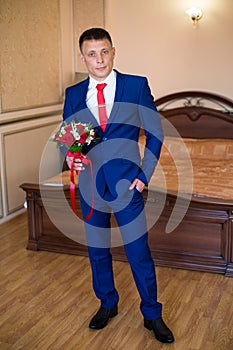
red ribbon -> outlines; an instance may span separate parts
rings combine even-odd
[[[72,159],[70,169],[70,192],[71,204],[73,211],[81,220],[86,221],[90,219],[93,213],[94,207],[94,179],[92,166],[92,162],[88,159],[80,152],[74,152],[68,151],[66,156],[72,157]],[[80,217],[77,212],[75,200],[75,190],[74,171],[74,163],[75,159],[79,159],[83,164],[88,165],[89,163],[91,173],[92,181],[92,199],[91,208],[89,214],[84,218]],[[79,175],[81,171],[77,170],[76,169],[76,174]]]

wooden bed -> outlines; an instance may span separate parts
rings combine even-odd
[[[154,219],[158,215],[157,221],[149,228],[149,242],[155,265],[219,273],[229,276],[233,276],[233,101],[211,93],[194,91],[171,94],[157,100],[156,105],[161,115],[165,132],[165,139],[159,164],[153,176],[149,188],[144,193],[148,217]],[[61,191],[69,203],[69,174],[66,172],[52,179],[53,185],[44,185],[25,183],[20,186],[26,193],[29,231],[27,248],[33,250],[41,250],[82,255],[87,255],[86,245],[78,242],[57,227],[46,212],[48,207],[53,208],[62,222],[64,218],[65,209],[60,198]],[[112,252],[114,259],[126,260],[123,247],[113,247]],[[43,187],[43,199],[40,193]],[[79,201],[77,196],[77,205],[79,208]],[[69,219],[64,224],[68,226]],[[63,187],[60,183],[62,178]]]

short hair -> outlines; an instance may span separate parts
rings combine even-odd
[[[112,47],[112,40],[110,35],[105,29],[101,28],[90,28],[82,33],[79,39],[79,46],[81,53],[82,51],[82,46],[84,41],[93,40],[98,40],[107,39],[110,43]]]

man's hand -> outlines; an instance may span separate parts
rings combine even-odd
[[[140,180],[136,178],[131,184],[129,188],[129,190],[131,190],[136,187],[137,191],[142,192],[145,187],[145,184]]]
[[[85,169],[84,165],[80,159],[76,158],[74,161],[73,165],[73,169],[76,171],[81,171],[85,170]],[[72,163],[73,157],[67,156],[66,159],[66,161],[70,169],[71,169],[71,165]],[[84,157],[86,158],[85,155]]]

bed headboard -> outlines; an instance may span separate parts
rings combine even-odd
[[[233,139],[233,100],[211,93],[198,91],[185,91],[183,92],[173,93],[156,100],[155,103],[160,114],[168,120],[177,130],[182,137],[189,138],[214,138]]]

